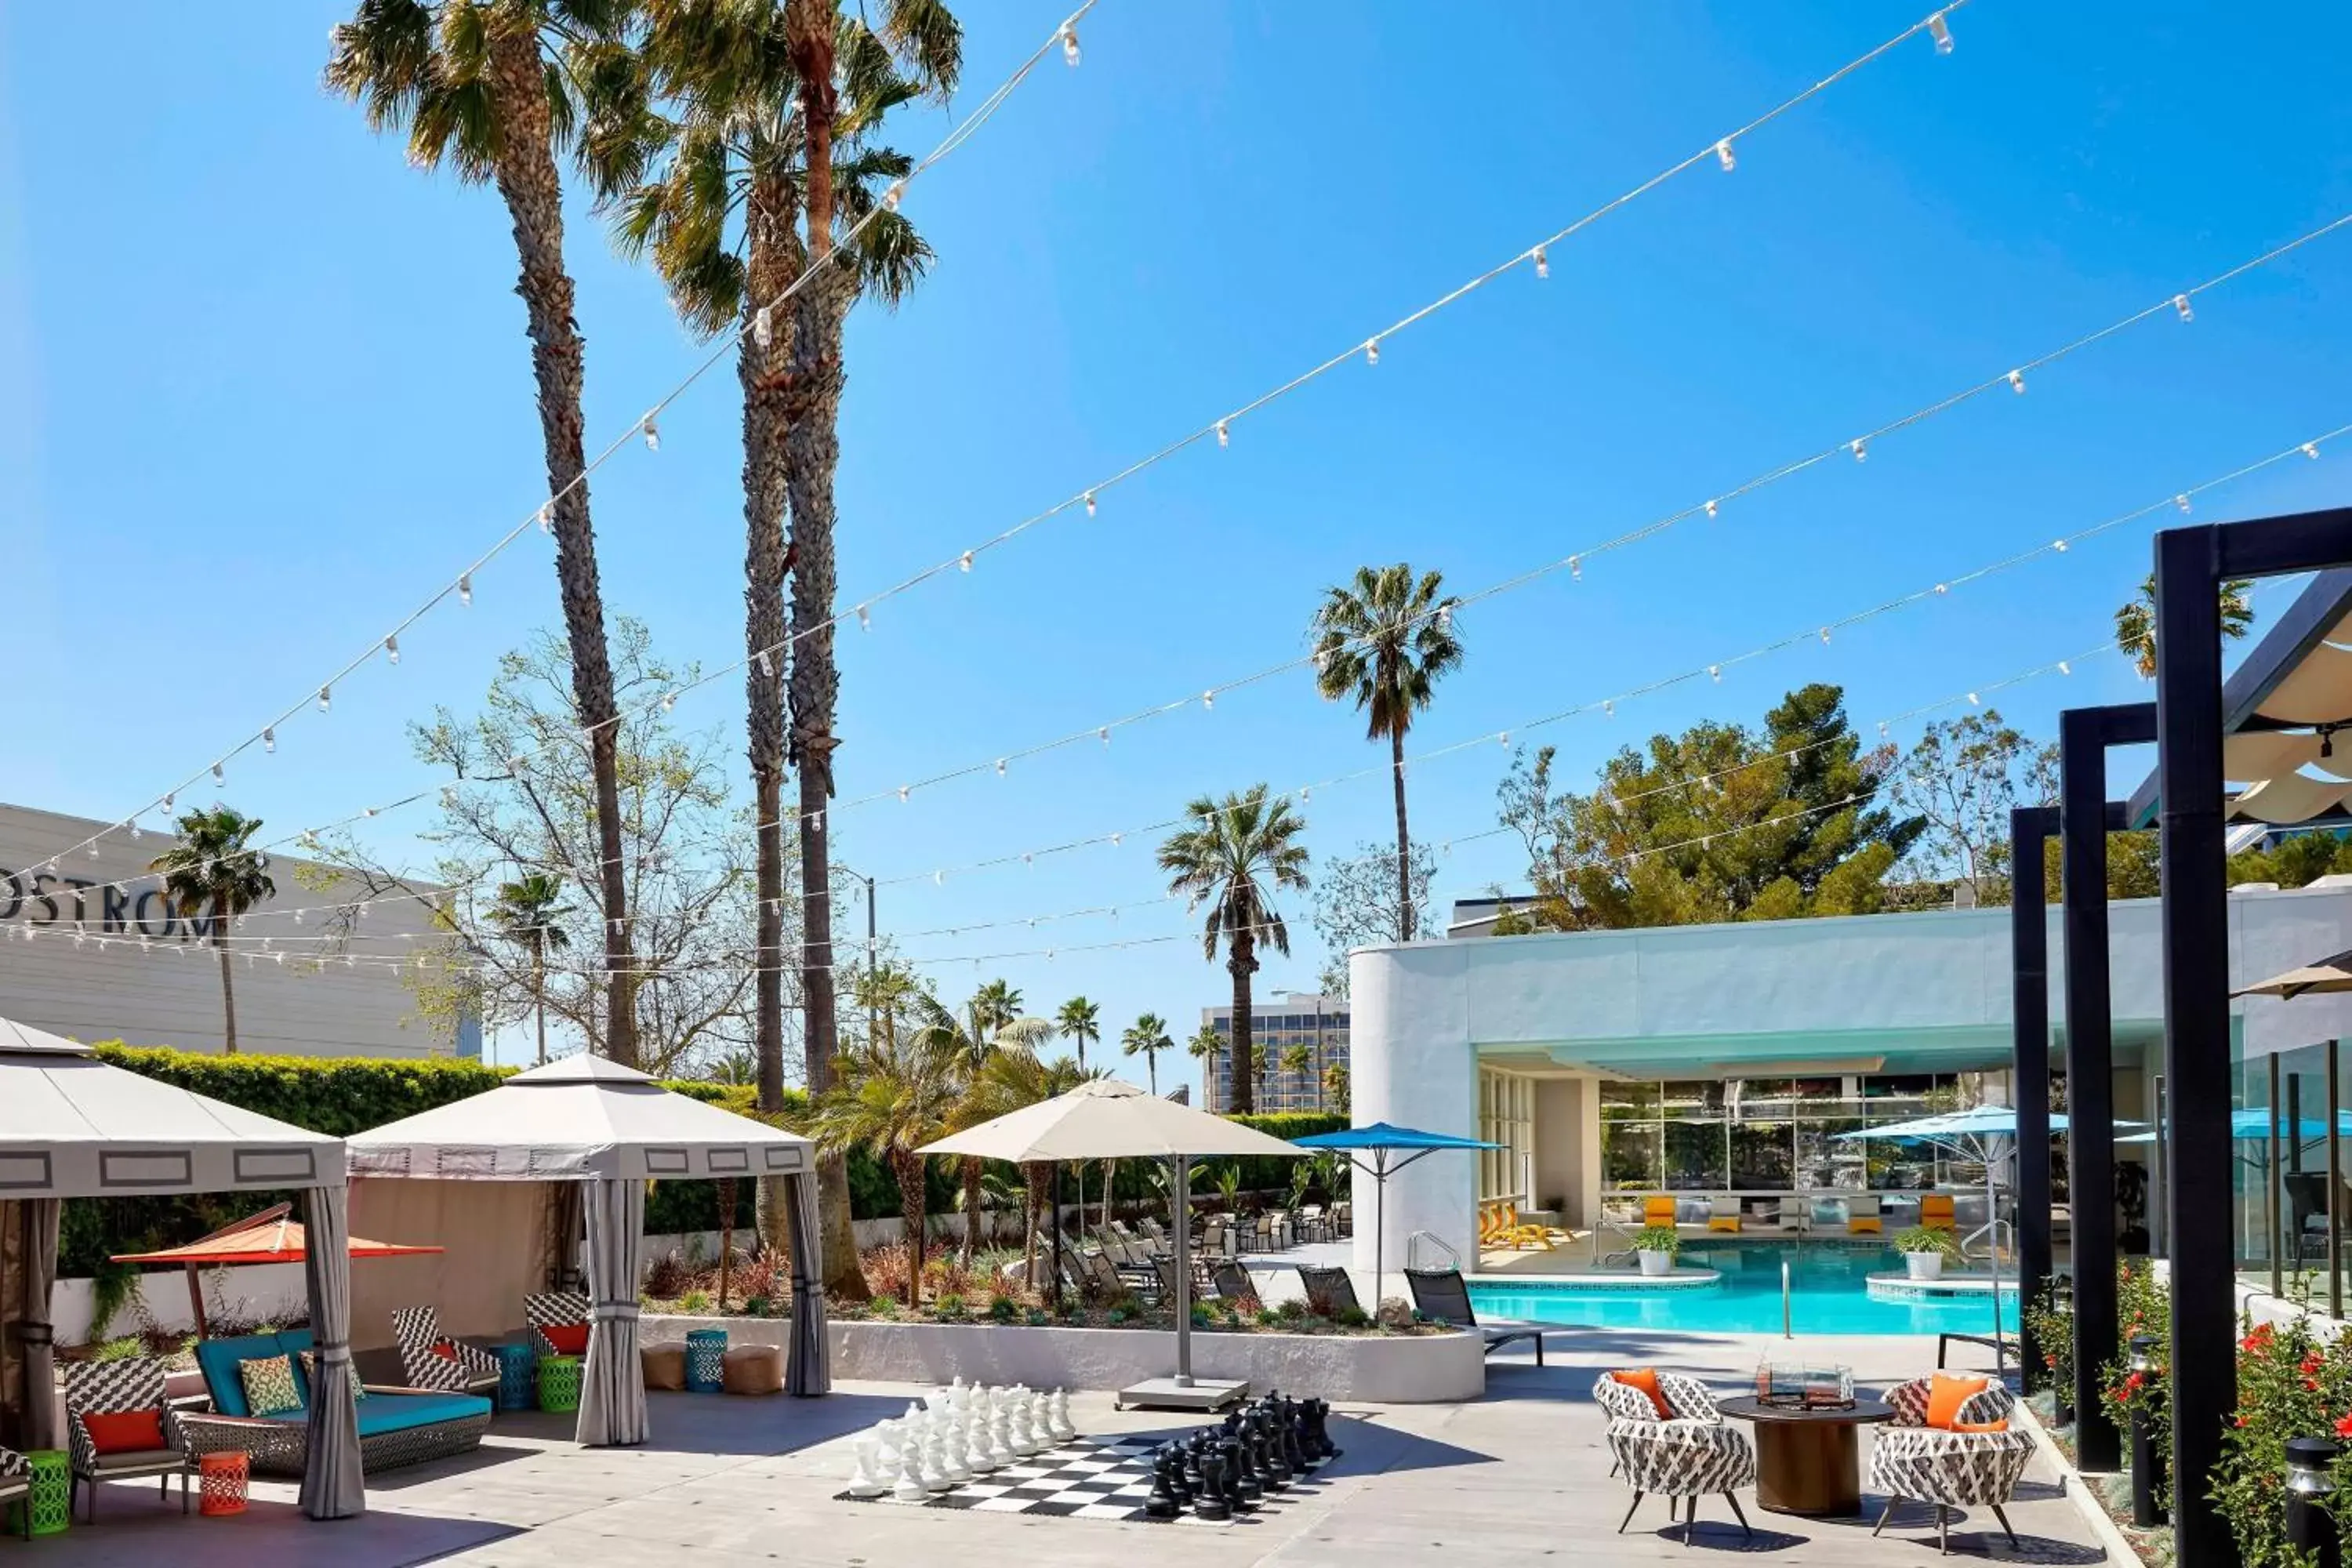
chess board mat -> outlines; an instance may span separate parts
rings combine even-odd
[[[1226,1522],[1198,1520],[1189,1507],[1171,1519],[1155,1519],[1144,1510],[1151,1488],[1152,1455],[1178,1434],[1163,1432],[1107,1438],[1082,1436],[914,1503],[891,1497],[856,1499],[843,1491],[835,1500],[970,1511],[1162,1523],[1221,1524]],[[1267,1491],[1263,1500],[1234,1517],[1243,1521],[1317,1489],[1312,1468],[1293,1478],[1286,1491]]]

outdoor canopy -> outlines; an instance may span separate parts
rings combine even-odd
[[[1170,1162],[1174,1258],[1177,1367],[1171,1386],[1161,1389],[1159,1379],[1121,1393],[1128,1403],[1150,1403],[1160,1396],[1193,1404],[1185,1393],[1197,1387],[1191,1372],[1191,1275],[1189,1251],[1190,1161],[1195,1157],[1238,1156],[1301,1157],[1301,1149],[1244,1125],[1154,1095],[1131,1083],[1108,1079],[1085,1081],[1065,1093],[998,1117],[920,1148],[917,1152],[1033,1163],[1151,1157]],[[1216,1403],[1231,1395],[1224,1384],[1212,1389]]]
[[[807,1139],[664,1089],[649,1076],[593,1055],[580,1055],[517,1074],[494,1089],[362,1133],[348,1141],[353,1176],[436,1180],[583,1183],[592,1326],[575,1436],[583,1446],[624,1446],[643,1441],[648,1431],[636,1331],[646,1181],[783,1177],[794,1192],[786,1210],[794,1279],[785,1387],[795,1395],[814,1396],[828,1391],[813,1146]]]
[[[22,1447],[62,1448],[64,1435],[56,1429],[50,1297],[55,1280],[61,1202],[68,1197],[181,1194],[235,1190],[301,1189],[313,1232],[339,1239],[346,1231],[345,1157],[341,1142],[101,1062],[79,1042],[0,1019],[0,1230],[7,1230],[13,1276],[0,1290],[0,1343],[5,1344],[5,1387],[22,1405]],[[305,1265],[319,1384],[309,1405],[307,1460],[299,1495],[302,1510],[312,1519],[343,1518],[365,1510],[352,1384],[347,1255],[336,1245],[308,1259]]]
[[[2339,993],[2352,991],[2352,952],[2345,952],[2234,991],[2232,997],[2268,996],[2289,1000],[2306,994]]]
[[[110,1261],[121,1264],[180,1265],[184,1267],[194,1323],[199,1339],[210,1336],[201,1282],[200,1269],[237,1265],[266,1265],[301,1262],[306,1258],[307,1237],[303,1226],[289,1217],[290,1205],[280,1204],[184,1246],[143,1254],[113,1255]],[[382,1258],[440,1253],[438,1246],[407,1246],[375,1242],[353,1237],[348,1239],[344,1253],[350,1258]]]
[[[1301,1148],[1350,1152],[1350,1163],[1376,1178],[1375,1261],[1372,1295],[1376,1311],[1384,1286],[1384,1206],[1386,1176],[1427,1155],[1444,1150],[1494,1150],[1504,1145],[1461,1136],[1398,1127],[1384,1121],[1365,1126],[1306,1136],[1293,1142]],[[1354,1157],[1359,1151],[1371,1153],[1370,1164]],[[1400,1152],[1403,1158],[1390,1158]]]

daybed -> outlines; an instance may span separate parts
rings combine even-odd
[[[300,1474],[307,1452],[311,1334],[304,1330],[199,1342],[194,1352],[213,1406],[209,1413],[184,1413],[178,1417],[190,1453],[233,1449],[248,1452],[254,1471]],[[490,1401],[465,1394],[368,1384],[357,1401],[356,1415],[362,1470],[378,1471],[436,1459],[475,1449],[491,1419]],[[257,1416],[250,1409],[237,1363],[280,1354],[290,1357],[299,1405],[293,1410]]]

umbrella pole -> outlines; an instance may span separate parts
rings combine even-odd
[[[200,1340],[208,1338],[208,1328],[202,1292],[199,1270],[195,1264],[190,1263],[185,1268],[186,1279],[196,1336]]]
[[[1189,1157],[1180,1152],[1172,1160],[1171,1216],[1174,1229],[1174,1301],[1176,1315],[1177,1366],[1175,1383],[1181,1389],[1193,1386],[1190,1360],[1191,1289],[1189,1249]]]
[[[1066,1315],[1064,1303],[1063,1205],[1063,1164],[1057,1161],[1053,1163],[1051,1191],[1054,1239],[1054,1280],[1053,1298],[1055,1312],[1057,1319]]]
[[[1375,1151],[1376,1195],[1375,1268],[1373,1284],[1374,1307],[1373,1315],[1376,1324],[1379,1320],[1384,1285],[1384,1204],[1386,1167],[1385,1152]]]
[[[1997,1372],[2006,1373],[2005,1348],[2000,1291],[2001,1278],[2000,1249],[2000,1226],[1997,1205],[1996,1161],[1990,1157],[1993,1150],[1988,1149],[1985,1164],[1988,1201],[1988,1234],[1990,1247],[1993,1321]]]

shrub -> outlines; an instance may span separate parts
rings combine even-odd
[[[744,1303],[745,1315],[752,1317],[766,1317],[772,1314],[772,1302],[766,1295],[756,1295],[748,1298]]]
[[[992,1299],[987,1309],[988,1316],[994,1321],[1001,1324],[1013,1322],[1018,1310],[1018,1304],[1013,1297],[999,1293]]]
[[[2101,1404],[2118,1429],[2128,1430],[2134,1410],[2144,1411],[2155,1433],[2158,1452],[2170,1452],[2170,1410],[2163,1393],[2169,1369],[2170,1305],[2168,1294],[2148,1265],[2136,1268],[2128,1263],[2119,1266],[2117,1279],[2118,1344],[2116,1355],[2101,1364]],[[2151,1357],[2155,1371],[2152,1379],[2129,1370],[2129,1341],[2137,1336],[2152,1337]],[[2174,1479],[2168,1473],[2157,1494],[2159,1504],[2168,1507]]]
[[[2025,1323],[2041,1353],[2041,1366],[2026,1369],[2030,1387],[2055,1389],[2060,1405],[2072,1401],[2074,1386],[2073,1352],[2074,1324],[2072,1310],[2061,1310],[2057,1301],[2057,1281],[2046,1281],[2039,1296],[2023,1309]]]
[[[1958,1258],[1960,1252],[1957,1239],[1949,1230],[1916,1226],[1898,1231],[1892,1239],[1892,1246],[1901,1254],[1935,1254],[1948,1259]]]
[[[2298,1319],[2283,1326],[2249,1326],[2237,1349],[2238,1413],[2223,1437],[2223,1458],[2211,1477],[2210,1494],[2228,1521],[2247,1568],[2285,1568],[2300,1561],[2284,1538],[2284,1444],[2296,1436],[2352,1437],[2352,1343],[2320,1344],[2306,1321]],[[2337,1485],[2352,1479],[2339,1460]]]
[[[692,1276],[688,1265],[676,1249],[669,1249],[655,1260],[646,1273],[645,1293],[658,1299],[674,1300],[685,1294],[689,1288]]]
[[[1052,1321],[1049,1314],[1043,1309],[1032,1307],[1026,1310],[1024,1320],[1028,1326],[1040,1327],[1048,1325]]]
[[[1682,1245],[1681,1233],[1673,1226],[1645,1226],[1633,1237],[1636,1249],[1663,1252],[1671,1257],[1678,1255]]]
[[[936,1316],[944,1320],[961,1320],[968,1315],[967,1301],[961,1294],[954,1291],[946,1291],[938,1296],[933,1302],[933,1310]]]
[[[899,1300],[892,1295],[876,1295],[870,1305],[871,1315],[878,1319],[894,1319],[899,1315]]]
[[[1340,1309],[1332,1318],[1341,1327],[1352,1329],[1361,1329],[1369,1326],[1373,1320],[1359,1306],[1349,1306]]]
[[[1129,1320],[1130,1313],[1125,1306],[1112,1306],[1106,1315],[1107,1321],[1113,1326],[1123,1324]]]
[[[707,1292],[698,1289],[689,1289],[677,1300],[679,1312],[691,1315],[707,1312],[710,1306],[710,1298]]]
[[[1282,1301],[1274,1310],[1274,1317],[1285,1323],[1297,1323],[1309,1315],[1308,1303],[1297,1298]]]

